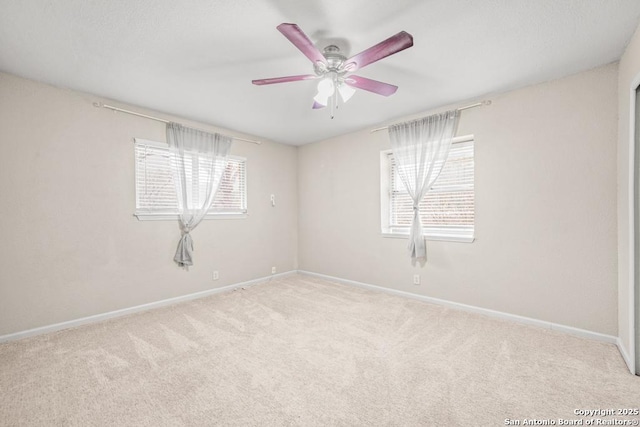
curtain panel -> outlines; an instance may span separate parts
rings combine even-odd
[[[227,164],[227,159],[232,142],[231,137],[215,133],[210,133],[186,127],[176,123],[168,123],[166,131],[167,142],[170,150],[170,165],[176,190],[181,237],[173,260],[181,267],[186,269],[193,264],[193,242],[191,233],[206,215],[214,200]]]
[[[426,260],[426,246],[420,217],[419,204],[438,178],[447,159],[452,140],[457,130],[460,114],[459,110],[454,110],[412,121],[389,126],[388,131],[399,177],[413,202],[413,217],[410,232],[408,249],[413,260]]]

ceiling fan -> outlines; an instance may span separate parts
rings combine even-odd
[[[332,119],[335,111],[338,106],[338,94],[343,102],[347,102],[353,95],[357,88],[385,96],[393,95],[398,90],[397,86],[359,76],[352,73],[374,62],[413,46],[413,36],[403,31],[349,58],[341,54],[339,48],[333,44],[324,48],[323,53],[319,51],[301,29],[296,24],[288,23],[282,23],[276,28],[314,64],[314,74],[310,74],[252,80],[254,85],[264,85],[297,81],[315,79],[321,79],[317,86],[318,92],[314,98],[313,110],[330,106]]]

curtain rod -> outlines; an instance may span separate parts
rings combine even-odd
[[[461,107],[456,109],[456,111],[460,111],[477,107],[491,105],[492,101],[490,100],[486,100],[477,103]],[[384,126],[386,127],[382,127],[371,130],[370,133],[372,133],[388,129],[389,126]]]
[[[166,123],[170,123],[170,121],[163,119],[124,109],[105,104],[98,102],[94,102],[93,105],[98,108],[100,107],[109,109],[113,111],[123,112],[124,113],[137,116],[142,117],[161,122]],[[259,141],[246,139],[238,137],[232,136],[232,138],[240,141],[252,143],[260,145],[263,142]]]

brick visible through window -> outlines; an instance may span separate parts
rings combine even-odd
[[[420,203],[420,214],[422,223],[426,236],[455,237],[472,238],[474,234],[474,144],[472,137],[456,138],[463,141],[453,143],[446,162],[439,177],[425,197]],[[388,220],[382,224],[383,232],[397,234],[408,234],[413,216],[413,203],[405,189],[396,170],[396,166],[392,152],[384,153],[387,157],[382,166],[381,173],[387,174],[387,179],[382,181],[387,185],[387,197],[382,197],[383,208],[388,210],[381,215]]]
[[[135,148],[135,177],[136,199],[136,215],[177,215],[177,199],[170,167],[169,148],[166,144],[150,141],[136,139]],[[218,191],[209,211],[209,215],[224,214],[243,214],[247,213],[246,192],[246,159],[229,155],[228,160]],[[189,159],[187,155],[187,172],[188,176],[194,170],[201,172],[208,169],[204,164],[194,166],[189,164]],[[201,179],[206,180],[206,176]]]

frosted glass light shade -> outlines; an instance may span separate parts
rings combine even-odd
[[[320,95],[321,93],[323,97],[326,96],[327,98],[333,95],[335,91],[335,86],[333,80],[333,79],[324,77],[326,78],[321,79],[317,86],[318,92]]]
[[[335,85],[333,79],[329,77],[324,77],[326,78],[321,79],[317,86],[318,92],[316,96],[314,97],[314,101],[324,106],[327,106],[329,102],[328,101],[330,97],[334,95],[335,91]]]
[[[344,83],[343,83],[338,87],[338,91],[340,95],[343,102],[346,103],[354,94],[356,92],[355,89],[348,85]]]
[[[328,104],[328,100],[330,96],[330,95],[323,94],[322,92],[318,92],[314,98],[313,98],[315,102],[324,106],[327,106]]]

